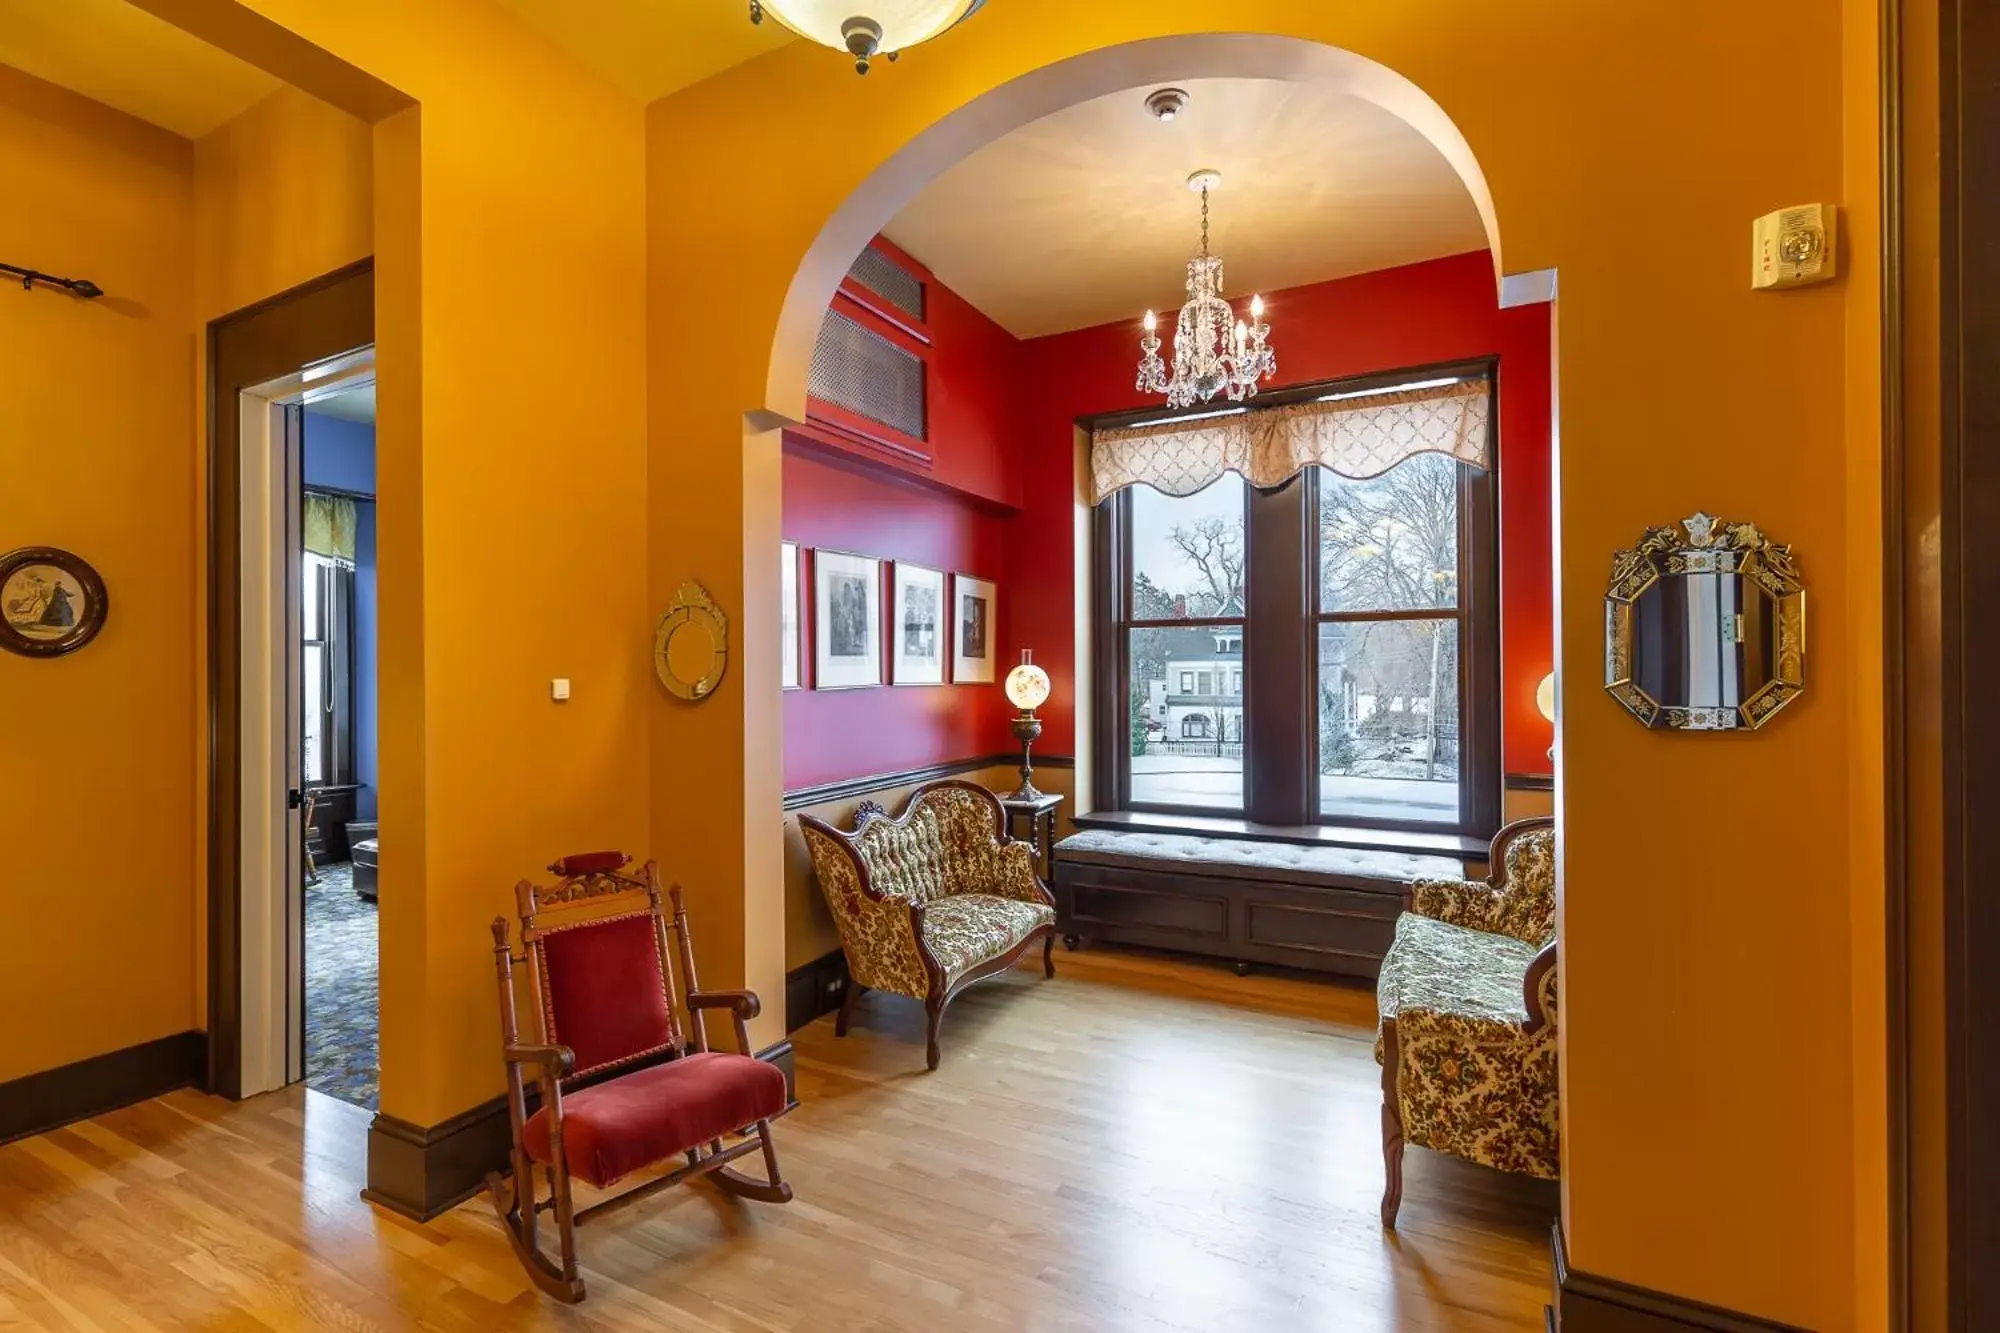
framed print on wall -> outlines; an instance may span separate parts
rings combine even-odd
[[[872,687],[882,685],[881,594],[881,562],[875,558],[819,549],[814,554],[815,603],[814,628],[815,654],[814,688],[820,690]]]
[[[29,657],[57,657],[73,652],[88,644],[102,628],[108,613],[108,595],[102,579],[93,567],[71,551],[50,547],[25,547],[0,555],[0,648]]]
[[[947,630],[945,575],[940,571],[900,561],[893,566],[892,582],[893,588],[891,635],[895,685],[937,685],[943,683]]]
[[[961,683],[990,683],[995,680],[996,594],[993,582],[962,574],[954,574],[952,619],[953,649],[953,681]]]
[[[799,582],[799,549],[796,543],[784,541],[781,545],[781,689],[801,689],[801,658]]]

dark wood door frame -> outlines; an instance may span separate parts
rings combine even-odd
[[[2000,637],[1994,630],[1993,608],[2000,603],[2000,238],[2000,9],[1986,0],[1942,0],[1940,7],[1940,318],[1943,701],[1948,1264],[1950,1328],[1967,1331],[2000,1328],[2000,1107],[2000,893],[2000,764],[2000,696],[1991,685]]]
[[[241,450],[238,396],[243,389],[297,372],[308,365],[363,348],[374,341],[373,260],[368,258],[210,323],[207,331],[208,497],[208,760],[209,782],[208,860],[208,1088],[230,1098],[241,1097],[241,932],[242,868],[240,862],[241,574]]]

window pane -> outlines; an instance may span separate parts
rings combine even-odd
[[[307,552],[301,560],[302,585],[301,590],[301,628],[302,638],[309,641],[321,638],[320,596],[322,572],[327,563],[323,558]]]
[[[1444,455],[1419,453],[1376,478],[1357,482],[1320,468],[1319,523],[1321,610],[1331,612],[1451,608],[1457,604],[1458,463]]]
[[[318,645],[308,645],[303,649],[301,686],[302,722],[301,768],[303,781],[311,784],[328,780],[324,768],[326,749],[324,732],[325,714],[321,706],[326,649]]]
[[[1192,497],[1168,497],[1144,484],[1131,489],[1133,572],[1132,615],[1135,620],[1234,617],[1244,615],[1245,563],[1245,484],[1238,474],[1228,473]]]
[[[1329,817],[1455,823],[1459,818],[1460,716],[1458,692],[1458,628],[1455,621],[1422,620],[1325,623],[1320,626],[1318,662],[1320,812]]]
[[[1130,630],[1130,799],[1133,803],[1237,811],[1243,807],[1243,700],[1241,695],[1217,692],[1218,681],[1227,672],[1241,671],[1241,626],[1193,628],[1146,628]]]

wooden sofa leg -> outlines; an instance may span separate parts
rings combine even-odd
[[[939,1033],[944,1007],[944,1000],[940,997],[926,1000],[927,1022],[927,1046],[926,1050],[927,1068],[933,1072],[939,1067],[941,1056],[939,1041]]]
[[[1053,949],[1056,937],[1052,933],[1045,937],[1043,953],[1043,960],[1046,980],[1054,977],[1055,971],[1053,960]]]
[[[844,996],[836,1017],[835,1033],[837,1037],[844,1037],[847,1033],[852,1013],[860,998],[867,988],[861,985],[850,977],[847,983]]]
[[[1386,1228],[1394,1230],[1399,1210],[1402,1190],[1402,1169],[1405,1143],[1403,1122],[1400,1113],[1398,1086],[1399,1047],[1394,1019],[1383,1024],[1383,1043],[1382,1078],[1383,1100],[1381,1114],[1385,1176],[1385,1187],[1381,1207],[1382,1224]]]

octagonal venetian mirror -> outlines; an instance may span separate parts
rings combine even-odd
[[[706,699],[720,683],[728,664],[728,619],[699,582],[684,583],[657,628],[654,649],[655,670],[662,683],[674,696],[693,703]]]
[[[1616,552],[1606,604],[1606,690],[1648,728],[1712,731],[1759,728],[1803,692],[1805,594],[1789,546],[1774,543],[1752,523],[1729,522],[1698,512],[1676,525],[1648,530],[1636,547]]]

